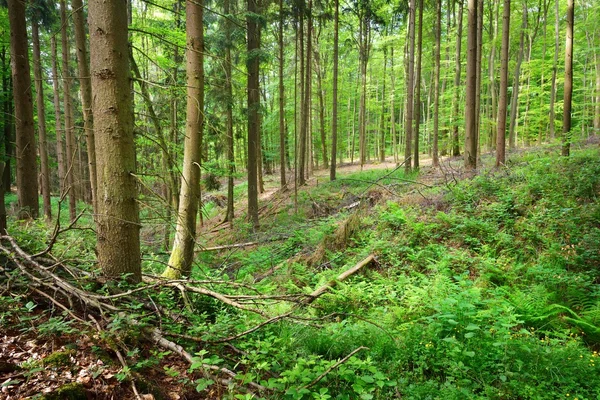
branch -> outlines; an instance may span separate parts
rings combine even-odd
[[[312,303],[315,300],[329,289],[337,285],[337,283],[343,281],[352,275],[361,270],[361,269],[375,260],[373,253],[351,268],[347,270],[341,274],[335,279],[328,282],[324,285],[312,292],[306,302],[308,304]]]
[[[305,389],[312,387],[328,374],[340,365],[347,361],[354,355],[360,351],[369,348],[364,346],[360,346],[360,347],[356,349],[350,353],[345,357],[330,367],[310,383],[307,385],[302,388]]]

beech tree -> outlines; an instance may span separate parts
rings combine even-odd
[[[571,128],[571,113],[572,103],[573,81],[573,36],[574,14],[574,0],[567,0],[567,14],[566,19],[567,23],[566,28],[565,57],[565,63],[563,109],[563,135],[562,139],[563,143],[561,155],[565,156],[570,156]]]
[[[196,225],[200,195],[200,173],[203,123],[204,119],[204,68],[203,64],[204,44],[203,9],[203,2],[187,0],[186,5],[186,34],[187,38],[186,61],[187,88],[186,127],[184,147],[183,176],[181,182],[181,187],[175,238],[168,265],[162,276],[172,279],[190,275],[194,254],[194,248],[196,237]]]
[[[477,74],[477,23],[478,17],[477,0],[468,0],[468,22],[467,45],[466,88],[465,121],[465,143],[464,158],[465,168],[470,169],[476,168],[477,156],[477,134],[476,115],[477,111],[476,106]]]
[[[508,61],[509,49],[510,27],[510,0],[504,0],[503,21],[502,37],[501,58],[500,83],[498,108],[496,158],[496,167],[505,164],[506,131],[507,97],[508,75]]]

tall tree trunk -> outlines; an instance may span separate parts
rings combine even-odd
[[[248,0],[247,31],[247,48],[248,54],[247,61],[248,79],[247,83],[248,109],[248,218],[254,229],[258,229],[258,164],[257,159],[259,145],[260,147],[259,122],[260,92],[259,83],[259,57],[257,53],[260,48],[260,37],[259,33],[260,27],[256,18],[258,11],[257,0]]]
[[[327,152],[325,128],[325,104],[323,83],[325,71],[318,48],[318,40],[314,51],[315,63],[315,67],[317,71],[317,87],[319,102],[319,123],[321,147],[323,166],[325,169],[329,169],[329,162]]]
[[[66,165],[64,151],[64,144],[63,139],[64,133],[62,128],[61,119],[60,94],[59,89],[59,80],[57,64],[57,49],[55,36],[53,35],[51,39],[52,67],[53,81],[53,94],[55,114],[55,127],[58,169],[59,189],[61,196],[67,188],[66,175]]]
[[[395,76],[394,53],[394,46],[391,46],[390,51],[391,75],[390,112],[391,139],[392,145],[392,150],[394,161],[397,165],[399,159],[398,154],[398,143],[396,125],[395,102]]]
[[[477,0],[468,0],[468,22],[467,45],[466,87],[465,116],[465,140],[464,161],[466,169],[475,169],[477,160],[477,133],[476,118],[477,62],[477,21],[478,19]]]
[[[463,6],[462,0],[459,2],[458,21],[458,31],[456,45],[456,63],[454,85],[453,114],[453,124],[452,147],[452,156],[460,156],[459,139],[459,126],[458,122],[459,104],[460,81],[461,73],[461,54],[462,32]]]
[[[300,119],[299,123],[300,127],[300,132],[298,140],[297,152],[296,156],[298,160],[297,171],[298,177],[297,181],[300,186],[304,185],[306,181],[305,175],[306,159],[307,135],[307,119],[306,94],[306,76],[305,72],[306,66],[304,54],[305,54],[304,47],[304,0],[300,1],[299,15],[299,30],[297,34],[299,39],[298,43],[300,49],[299,53],[300,75]]]
[[[95,143],[97,151],[98,192],[103,194],[97,198],[97,250],[99,264],[106,276],[113,277],[129,274],[132,281],[141,281],[140,232],[139,214],[137,202],[137,182],[135,176],[135,149],[133,137],[132,102],[128,61],[127,26],[127,15],[123,11],[123,0],[90,0],[89,8],[91,83],[94,96],[91,110],[95,116]]]
[[[279,119],[280,165],[280,184],[282,188],[286,186],[286,171],[285,136],[285,123],[284,106],[285,102],[284,95],[284,47],[283,29],[284,19],[284,15],[283,0],[279,0],[279,38],[278,36],[279,44]]]
[[[333,65],[333,86],[332,90],[333,94],[332,99],[332,143],[330,173],[330,180],[332,181],[336,179],[336,166],[337,160],[336,156],[337,148],[337,138],[338,116],[338,74],[339,52],[339,0],[334,0],[334,42]],[[600,83],[600,73],[598,76]]]
[[[71,79],[69,71],[69,61],[70,57],[69,44],[67,36],[67,29],[68,25],[65,1],[60,0],[61,30],[62,54],[62,72],[64,105],[64,121],[66,144],[66,183],[68,192],[69,204],[69,215],[71,221],[75,220],[76,216],[77,185],[79,184],[75,175],[77,170],[75,163],[76,157],[76,145],[73,133],[73,121],[71,95],[70,93],[71,87]]]
[[[490,96],[490,105],[489,117],[491,121],[497,121],[497,94],[496,81],[495,68],[496,46],[494,42],[495,38],[498,37],[498,28],[499,8],[500,0],[494,0],[495,10],[493,19],[490,17],[490,25],[489,36],[491,47],[488,63],[488,73],[489,79],[488,83]],[[489,142],[489,150],[495,149],[497,137],[496,135],[498,130],[493,122],[490,123]]]
[[[512,150],[516,144],[516,121],[519,102],[520,73],[524,50],[524,41],[528,23],[527,12],[527,7],[526,3],[523,3],[523,15],[519,46],[515,68],[513,83],[513,88],[511,101],[509,135],[509,146]]]
[[[39,11],[36,10],[32,19],[32,31],[33,51],[34,71],[36,94],[36,99],[37,107],[39,150],[41,166],[41,185],[43,201],[43,208],[45,217],[49,220],[52,218],[51,206],[50,183],[50,176],[48,161],[48,152],[46,134],[46,122],[43,89],[43,79],[41,66],[40,53],[39,28]]]
[[[565,156],[569,156],[570,152],[571,132],[571,116],[572,102],[573,80],[573,52],[574,8],[574,0],[567,0],[567,23],[566,30],[565,53],[565,61],[564,94],[563,101],[564,105],[563,110],[563,136],[562,141],[563,143],[561,155]]]
[[[477,0],[477,40],[476,63],[476,92],[475,107],[476,145],[479,156],[481,155],[481,133],[480,135],[481,127],[481,93],[482,71],[482,52],[483,34],[484,4],[483,0]]]
[[[186,132],[184,146],[184,156],[176,232],[171,255],[163,276],[172,279],[177,279],[183,276],[189,277],[191,273],[196,235],[196,225],[198,209],[200,202],[200,173],[203,123],[204,119],[204,75],[203,56],[204,48],[203,5],[201,1],[188,1],[186,3],[186,36],[187,40],[186,59],[187,91],[186,122]]]
[[[93,116],[91,108],[92,98],[88,59],[84,21],[84,17],[82,0],[72,0],[75,39],[77,50],[77,60],[82,106],[83,112],[84,128],[86,139],[91,194],[92,204],[95,211],[96,207],[97,185],[96,159],[94,138],[93,121]]]
[[[234,211],[234,182],[235,162],[234,145],[233,122],[233,107],[232,78],[232,59],[231,55],[232,41],[232,23],[228,17],[225,21],[225,27],[226,45],[225,54],[226,96],[226,124],[228,172],[227,199],[227,205],[225,221],[229,221],[230,227],[233,227]],[[280,62],[280,129],[283,118],[283,82],[282,80],[283,60],[281,57]],[[224,0],[224,13],[229,16],[231,12],[230,0]],[[281,158],[282,164],[282,188],[285,184],[285,167],[284,158]],[[280,20],[280,57],[282,54],[283,38],[282,25]],[[280,140],[281,149],[279,154],[283,154],[283,148],[284,142]],[[282,0],[280,0],[280,11],[282,7]],[[280,132],[280,139],[284,135]]]
[[[309,177],[313,165],[312,154],[313,156],[312,145],[312,62],[312,31],[313,24],[312,9],[313,1],[309,0],[308,4],[306,36],[306,45],[305,60],[306,64],[305,69],[305,86],[304,91],[305,101],[304,105],[305,109],[305,119],[304,121],[306,133],[305,138],[306,143],[305,146],[305,161],[305,177]]]
[[[415,88],[414,118],[415,122],[414,133],[414,154],[413,161],[415,170],[419,168],[419,155],[420,151],[419,147],[421,118],[421,86],[422,64],[422,48],[423,0],[419,0],[418,32],[417,49],[416,71]]]
[[[442,0],[436,0],[436,17],[435,40],[434,67],[434,91],[433,130],[432,166],[435,168],[439,168],[439,151],[438,147],[439,135],[439,110],[440,88],[440,72],[441,50],[441,12]]]
[[[12,157],[12,145],[13,140],[12,135],[14,123],[13,120],[12,103],[13,93],[11,89],[12,85],[10,75],[2,74],[2,86],[3,100],[2,109],[3,115],[2,119],[3,125],[3,137],[4,151],[1,159],[4,163],[2,174],[0,174],[0,182],[3,189],[3,193],[10,193],[11,178],[10,169],[10,161]],[[9,63],[9,55],[10,49],[8,49],[3,45],[0,54],[2,71],[7,71]]]
[[[595,100],[594,129],[596,134],[600,134],[600,50],[596,50],[595,55],[596,62],[595,65],[596,78],[595,81],[595,88],[596,93]]]
[[[10,30],[11,69],[15,110],[16,132],[16,149],[17,193],[19,212],[19,219],[37,218],[39,214],[39,207],[35,136],[34,131],[33,105],[31,89],[31,82],[25,14],[25,3],[19,0],[8,0],[8,11]]]
[[[559,9],[559,0],[555,0],[555,45],[552,74],[552,78],[550,98],[549,125],[549,135],[552,139],[556,137],[555,128],[555,108],[556,96],[557,76],[558,66],[559,44],[560,37],[559,34],[559,24],[560,20]]]
[[[504,0],[503,21],[501,57],[500,85],[499,96],[497,130],[496,159],[496,166],[504,165],[505,163],[506,134],[507,100],[508,72],[509,38],[510,40],[510,0]]]
[[[379,159],[380,163],[385,161],[385,131],[385,119],[386,97],[386,83],[387,51],[387,47],[384,47],[383,49],[384,57],[383,68],[382,81],[383,79],[382,88],[381,110],[380,129]]]
[[[366,162],[367,151],[366,144],[366,100],[367,94],[366,90],[368,57],[368,36],[369,24],[365,17],[360,18],[359,45],[359,57],[361,80],[361,90],[359,110],[359,155],[361,170]]]
[[[410,10],[409,13],[408,38],[407,87],[406,107],[405,140],[405,171],[410,173],[411,167],[411,151],[413,124],[413,120],[414,116],[413,112],[414,100],[414,68],[415,38],[416,0],[409,0],[409,6]]]

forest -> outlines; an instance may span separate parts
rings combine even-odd
[[[0,399],[171,399],[600,399],[600,245],[600,3],[594,0],[64,0],[0,0],[0,340]]]

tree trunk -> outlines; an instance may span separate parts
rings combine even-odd
[[[573,79],[573,48],[574,0],[567,0],[567,22],[566,31],[565,54],[565,67],[563,107],[563,134],[562,141],[563,143],[561,155],[565,156],[569,156],[570,152],[571,132],[571,117],[572,101]]]
[[[314,53],[315,61],[315,67],[317,71],[317,88],[319,100],[319,123],[321,146],[321,150],[323,163],[323,167],[328,170],[329,166],[329,162],[327,152],[325,128],[325,104],[323,82],[325,78],[325,70],[321,60],[317,41]]]
[[[482,50],[483,34],[484,4],[483,0],[477,0],[477,41],[476,64],[476,94],[475,107],[476,145],[475,143],[479,157],[481,156],[481,147],[480,143],[481,139],[481,124],[480,120],[481,112],[481,93],[482,71]]]
[[[64,0],[60,0],[61,30],[62,54],[62,72],[64,105],[64,121],[66,144],[66,155],[65,160],[66,172],[66,187],[68,191],[69,205],[69,217],[72,222],[76,217],[77,186],[79,183],[75,175],[77,170],[75,163],[76,155],[76,145],[73,133],[73,124],[72,105],[70,92],[71,88],[71,79],[69,71],[69,61],[70,57],[69,44],[67,37],[67,31],[68,23],[66,13],[66,6]]]
[[[550,98],[549,125],[549,135],[552,139],[556,137],[555,128],[555,108],[556,96],[557,76],[558,66],[559,44],[559,38],[560,40],[559,31],[560,16],[559,13],[559,0],[555,0],[555,47],[553,63],[553,68]]]
[[[513,88],[511,102],[509,136],[509,146],[512,150],[516,144],[515,130],[519,99],[518,100],[520,83],[520,73],[524,50],[524,41],[528,23],[527,16],[527,7],[526,3],[523,3],[523,16],[519,47],[515,68],[513,83]]]
[[[17,192],[19,211],[19,219],[37,218],[39,214],[39,207],[35,136],[34,131],[33,104],[32,99],[26,23],[25,16],[25,3],[18,0],[8,0],[8,7],[10,34],[11,66],[15,111],[16,131],[16,150]]]
[[[383,50],[384,57],[382,78],[383,82],[382,84],[381,113],[380,128],[379,159],[380,163],[385,161],[385,124],[386,91],[386,83],[387,51],[387,47],[384,47]]]
[[[304,185],[306,181],[305,174],[306,158],[307,136],[307,119],[306,94],[305,96],[306,88],[306,79],[305,68],[306,66],[304,54],[305,54],[304,47],[304,0],[300,2],[299,14],[299,30],[297,34],[299,38],[299,59],[298,61],[300,65],[300,119],[299,123],[300,127],[300,132],[298,140],[297,152],[296,156],[298,160],[297,171],[298,177],[297,181],[300,186]]]
[[[409,0],[409,7],[410,9],[409,14],[408,37],[407,88],[406,108],[405,139],[405,171],[408,173],[411,169],[411,149],[413,124],[414,88],[414,73],[415,39],[415,27],[416,7],[415,0]]]
[[[419,0],[419,13],[417,49],[416,74],[415,85],[415,93],[414,116],[415,123],[414,132],[414,154],[413,161],[415,169],[419,169],[419,155],[420,151],[419,147],[421,118],[421,90],[422,60],[422,46],[423,0]]]
[[[234,144],[233,123],[233,107],[232,78],[232,60],[231,56],[232,40],[231,36],[232,30],[232,24],[228,17],[225,21],[225,28],[226,44],[225,55],[226,95],[226,124],[228,172],[227,197],[227,205],[225,221],[229,222],[230,227],[233,227],[234,211],[234,184],[235,162]],[[281,57],[280,70],[280,129],[283,118],[283,83],[282,78],[283,60]],[[231,12],[230,0],[224,0],[224,13],[229,16]],[[285,186],[285,169],[284,158],[281,158],[282,164],[282,186]],[[282,26],[280,26],[280,57],[282,52],[283,39]],[[280,143],[281,147],[280,154],[283,154],[283,142],[281,139]],[[282,7],[282,0],[280,0],[280,7]],[[280,137],[283,138],[280,130]]]
[[[600,50],[596,50],[595,59],[596,59],[595,68],[596,76],[595,85],[596,89],[595,104],[595,109],[594,126],[595,134],[600,134]]]
[[[332,90],[333,94],[332,99],[332,147],[331,154],[330,177],[331,182],[336,179],[336,166],[337,160],[336,156],[337,148],[337,138],[338,116],[338,74],[339,52],[339,0],[334,0],[334,42],[333,65],[333,86]]]
[[[489,113],[490,121],[498,121],[497,120],[497,96],[496,83],[495,68],[496,46],[493,42],[498,35],[499,0],[495,0],[495,9],[493,21],[490,21],[490,30],[490,43],[492,43],[488,63],[488,69],[489,83],[488,81],[490,96],[490,111]],[[490,130],[489,151],[495,148],[497,137],[496,135],[498,130],[494,123],[492,122]]]
[[[51,205],[50,182],[50,175],[48,161],[48,152],[46,134],[46,127],[44,98],[43,91],[43,79],[41,66],[40,53],[39,28],[39,11],[36,10],[32,19],[32,30],[33,52],[34,71],[36,94],[36,99],[37,107],[39,150],[41,166],[41,186],[43,201],[43,208],[45,217],[49,220],[52,218]]]
[[[458,21],[458,30],[456,46],[456,64],[454,84],[453,114],[453,124],[452,147],[452,156],[460,156],[459,139],[459,127],[458,123],[459,103],[460,80],[461,74],[461,54],[462,32],[463,6],[462,0],[459,2]]]
[[[466,87],[465,116],[465,138],[464,163],[466,169],[475,169],[477,161],[477,138],[476,111],[477,69],[477,23],[478,19],[477,0],[468,0],[468,22],[467,45]]]
[[[258,164],[257,159],[259,142],[260,138],[259,132],[260,128],[259,123],[260,92],[259,83],[259,58],[257,53],[260,48],[260,38],[259,31],[260,27],[256,18],[258,11],[257,0],[248,0],[247,31],[247,48],[248,54],[247,61],[248,79],[247,83],[248,109],[248,197],[248,218],[254,229],[258,229]]]
[[[87,151],[92,205],[96,210],[97,183],[96,156],[94,139],[93,120],[93,116],[91,108],[92,97],[87,50],[83,8],[82,0],[72,0],[73,18],[74,22],[75,38],[77,50],[77,60],[84,125],[84,130],[86,138]]]
[[[361,170],[366,162],[366,155],[367,151],[366,146],[366,88],[367,76],[368,54],[368,35],[369,25],[365,17],[360,19],[359,44],[359,57],[361,80],[361,90],[359,110],[359,155]]]
[[[130,280],[137,282],[141,281],[140,232],[139,214],[137,202],[137,182],[135,176],[135,149],[133,137],[132,104],[128,59],[127,28],[127,15],[123,11],[123,0],[90,0],[89,8],[91,83],[94,96],[91,110],[95,116],[95,143],[97,151],[98,192],[103,194],[97,198],[97,250],[99,264],[106,276],[119,277],[125,274],[130,274]]]
[[[57,56],[56,39],[54,35],[51,38],[52,68],[53,80],[53,92],[55,115],[55,127],[58,169],[59,187],[59,191],[61,196],[67,188],[66,185],[66,165],[64,152],[63,131],[61,121],[61,112],[60,101],[59,82],[57,63]]]
[[[503,21],[501,57],[500,85],[499,96],[497,130],[496,159],[496,167],[505,164],[506,130],[507,98],[508,74],[509,38],[510,40],[510,0],[504,0]]]
[[[282,188],[286,186],[286,172],[285,165],[286,167],[285,140],[285,135],[284,94],[284,47],[283,33],[284,15],[283,0],[279,0],[279,45],[279,127],[280,149],[280,184]],[[229,58],[230,56],[230,49],[229,51]],[[229,0],[226,0],[227,4]]]
[[[390,105],[390,115],[391,137],[393,158],[395,163],[398,163],[398,143],[396,126],[395,101],[395,79],[394,50],[394,46],[391,46],[390,51],[391,75],[391,82]]]
[[[440,87],[440,73],[441,51],[441,6],[442,0],[436,0],[436,17],[435,40],[434,67],[434,96],[433,125],[433,138],[432,161],[432,166],[435,168],[439,168],[439,151],[438,147],[439,133],[439,109]]]

